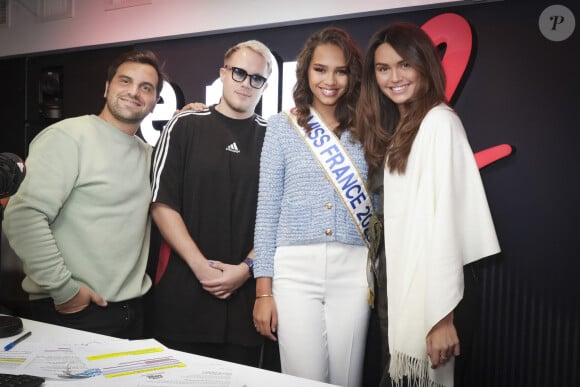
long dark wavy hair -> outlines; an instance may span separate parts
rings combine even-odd
[[[356,104],[359,98],[362,67],[362,54],[355,42],[346,31],[335,27],[328,27],[311,35],[307,40],[297,58],[296,77],[297,81],[294,90],[293,95],[296,108],[297,123],[309,132],[311,128],[307,123],[313,101],[313,95],[309,85],[308,73],[310,64],[315,50],[319,45],[328,44],[334,45],[341,49],[345,57],[348,76],[348,83],[345,94],[338,100],[335,112],[335,118],[340,122],[335,132],[338,136],[345,131],[352,129],[356,112]]]
[[[445,92],[446,79],[439,52],[428,35],[417,25],[405,22],[399,22],[390,25],[374,34],[370,42],[366,53],[362,79],[360,101],[357,108],[356,127],[356,137],[363,143],[366,160],[369,166],[369,177],[385,166],[385,158],[390,172],[404,173],[406,169],[409,153],[422,121],[429,110],[440,103],[447,103]],[[415,95],[412,99],[405,103],[405,113],[401,116],[398,106],[382,93],[378,85],[375,72],[375,52],[382,43],[388,43],[414,69],[420,74]]]

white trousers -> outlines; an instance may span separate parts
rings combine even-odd
[[[365,344],[370,310],[367,300],[368,288],[366,270],[367,248],[339,243],[322,243],[302,246],[283,246],[277,248],[274,261],[273,293],[278,312],[278,337],[282,372],[288,374],[342,386],[355,387],[361,386]]]

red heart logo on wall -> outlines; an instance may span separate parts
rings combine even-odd
[[[429,20],[423,24],[422,29],[429,35],[436,47],[445,45],[445,50],[442,60],[442,64],[447,77],[446,92],[447,99],[451,100],[455,93],[459,84],[463,78],[472,52],[472,44],[473,40],[471,27],[467,21],[459,15],[451,13],[445,13],[437,16]],[[503,144],[485,149],[474,154],[479,169],[480,169],[513,153],[513,147],[508,144]]]

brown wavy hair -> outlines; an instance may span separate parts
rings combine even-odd
[[[345,131],[352,129],[356,112],[356,105],[360,92],[360,84],[362,69],[362,53],[354,41],[346,31],[335,27],[327,27],[311,35],[307,40],[297,58],[296,77],[297,81],[293,92],[293,96],[296,108],[297,123],[309,132],[311,129],[307,122],[310,112],[310,107],[313,102],[313,94],[309,87],[308,70],[315,50],[319,45],[328,44],[334,45],[341,49],[345,57],[348,76],[348,83],[345,94],[338,100],[335,112],[335,117],[339,123],[335,133],[339,135]]]
[[[366,160],[369,166],[369,177],[382,168],[386,159],[389,171],[403,174],[406,169],[409,154],[420,125],[429,110],[440,103],[447,103],[445,92],[446,77],[438,51],[429,36],[417,25],[405,22],[399,22],[390,25],[374,34],[367,49],[363,71],[360,100],[357,110],[356,125],[356,136],[363,144]],[[420,74],[414,97],[405,103],[405,113],[401,116],[398,106],[381,92],[376,79],[374,58],[376,50],[382,43],[387,43]]]

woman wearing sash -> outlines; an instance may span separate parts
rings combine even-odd
[[[293,375],[343,386],[360,386],[365,342],[369,312],[366,266],[367,254],[365,231],[372,211],[365,185],[367,169],[361,144],[353,141],[351,130],[359,93],[362,56],[347,32],[336,28],[327,28],[310,36],[298,57],[296,70],[297,81],[293,94],[296,108],[270,117],[261,156],[258,202],[255,236],[254,274],[257,280],[254,322],[258,331],[268,338],[279,342],[282,372]]]
[[[468,289],[473,282],[473,274],[467,265],[500,251],[494,227],[480,175],[461,120],[447,103],[445,95],[445,74],[437,51],[428,35],[418,26],[408,23],[395,23],[376,33],[369,44],[363,74],[357,136],[363,141],[371,179],[384,178],[382,206],[384,218],[384,245],[386,256],[379,260],[377,307],[386,344],[385,352],[388,358],[381,386],[397,385],[428,386],[454,386],[454,362],[460,362],[468,334],[463,335],[461,316],[462,309],[474,293]]]

